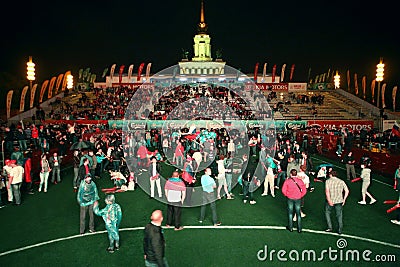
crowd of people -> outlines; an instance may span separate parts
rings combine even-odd
[[[367,157],[357,164],[351,154],[355,139],[360,140],[361,146],[371,150],[376,147],[375,143],[381,144],[378,133],[363,130],[356,133],[348,129],[328,133],[339,135],[336,153],[343,158],[348,177],[339,178],[334,166],[318,169],[313,163],[310,154],[319,152],[318,143],[310,144],[309,135],[304,134],[300,143],[295,132],[277,133],[268,129],[250,128],[242,132],[223,128],[197,128],[191,129],[175,127],[137,130],[128,133],[98,125],[62,124],[41,123],[37,124],[22,123],[4,128],[6,158],[2,174],[8,202],[17,206],[24,202],[21,190],[31,194],[49,191],[49,183],[56,185],[64,180],[62,168],[66,164],[72,164],[74,171],[72,184],[80,209],[80,235],[86,232],[86,216],[89,215],[89,232],[95,232],[94,215],[102,216],[109,238],[108,253],[119,249],[119,227],[122,217],[122,209],[116,202],[114,192],[134,190],[137,184],[148,185],[150,198],[163,199],[167,204],[166,227],[174,226],[175,232],[184,229],[181,220],[182,208],[192,206],[192,195],[196,186],[200,187],[202,200],[199,218],[200,223],[205,222],[207,204],[211,209],[211,221],[214,226],[220,226],[215,202],[219,199],[235,200],[233,189],[238,184],[239,199],[245,204],[256,205],[258,196],[257,188],[262,187],[262,192],[259,197],[275,197],[280,190],[287,200],[287,228],[291,233],[296,222],[298,232],[302,233],[302,220],[306,215],[306,195],[315,191],[315,182],[324,182],[326,200],[325,213],[327,232],[333,232],[331,214],[335,209],[339,235],[343,232],[343,208],[349,194],[348,182],[356,179],[355,165],[359,164],[362,169],[360,177],[362,181],[360,205],[373,204],[377,201],[370,191],[371,177],[370,162]],[[201,87],[191,88],[181,87],[175,92],[162,96],[148,116],[152,119],[164,119],[171,114],[173,119],[188,118],[192,119],[190,111],[199,106],[196,101],[208,96],[223,100],[242,119],[250,119],[253,115],[247,112],[237,96],[222,88],[214,87]],[[119,95],[110,91],[94,89],[96,99],[79,102],[80,111],[73,111],[71,105],[64,105],[60,111],[51,114],[66,119],[76,118],[95,119],[122,119],[130,96],[135,92],[126,88],[118,88]],[[164,250],[165,241],[160,231],[163,219],[162,211],[153,211],[150,224],[146,225],[144,242],[145,262],[163,264],[166,260]],[[108,176],[113,184],[105,199],[106,207],[100,210],[96,179]],[[200,105],[200,114],[226,120],[231,117],[218,117],[222,111],[218,105],[212,110],[213,103],[208,100]],[[392,134],[382,133],[382,138],[387,137],[387,148],[398,142]],[[171,165],[175,171],[167,174],[161,166]],[[36,171],[32,165],[38,166],[38,188],[34,186]],[[397,191],[400,187],[400,171],[396,171]],[[182,109],[176,109],[177,105],[187,100],[188,105]],[[34,153],[40,155],[38,162],[32,163]],[[396,219],[393,223],[400,224],[400,208]],[[143,97],[150,101],[151,95],[144,93]],[[318,104],[324,99],[312,99]],[[318,134],[319,129],[310,129]],[[155,238],[158,244],[151,242]],[[133,114],[139,118],[141,114]],[[66,159],[71,156],[70,163]]]

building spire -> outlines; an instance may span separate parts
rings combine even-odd
[[[207,31],[207,24],[205,23],[204,8],[204,1],[202,0],[201,3],[201,8],[200,19],[200,23],[198,25],[198,31],[201,35],[201,33],[206,33]]]

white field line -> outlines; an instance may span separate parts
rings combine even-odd
[[[90,233],[82,235],[75,235],[71,236],[47,241],[7,251],[0,253],[0,257],[3,256],[42,246],[63,241],[77,238],[81,238],[86,237],[92,235],[102,234],[106,233],[105,229],[104,231],[99,231],[95,233]],[[263,230],[283,230],[287,231],[286,227],[280,226],[185,226],[184,229],[212,229],[216,230],[221,229],[239,229],[256,230],[254,229]],[[345,234],[339,235],[335,233],[331,232],[320,231],[308,229],[303,229],[304,232],[307,232],[317,234],[331,235],[339,237],[345,237],[386,246],[395,248],[400,249],[400,245],[390,243],[382,241],[351,235]],[[144,230],[144,227],[134,227],[132,228],[125,228],[119,230],[121,231],[131,231]],[[173,227],[171,229],[173,232]]]

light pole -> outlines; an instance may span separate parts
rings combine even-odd
[[[338,71],[336,71],[336,75],[334,77],[334,83],[335,89],[339,89],[340,87],[340,74],[339,76]]]
[[[378,88],[377,105],[378,109],[380,106],[380,97],[381,91],[380,93],[381,88],[380,85],[383,80],[384,74],[384,67],[383,60],[384,59],[380,58],[380,62],[381,63],[377,64],[376,76],[376,80],[378,83]]]
[[[67,77],[67,89],[70,90],[73,88],[73,76],[70,74],[68,74]]]
[[[32,83],[35,79],[35,65],[32,61],[32,57],[30,55],[29,57],[29,61],[27,63],[27,78],[29,81],[29,87],[31,93],[32,91]]]

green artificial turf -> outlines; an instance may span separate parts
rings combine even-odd
[[[182,224],[187,228],[177,233],[172,229],[165,229],[166,243],[166,253],[170,266],[285,266],[295,264],[301,266],[366,266],[366,261],[332,261],[326,256],[322,262],[298,261],[281,262],[275,257],[261,262],[257,257],[257,253],[267,245],[268,250],[302,251],[307,249],[319,252],[325,249],[337,249],[337,242],[341,237],[347,244],[342,253],[348,250],[371,250],[373,254],[395,255],[398,261],[384,264],[375,261],[367,264],[371,266],[399,266],[400,258],[399,226],[390,222],[394,215],[385,213],[391,205],[383,204],[384,200],[397,198],[398,193],[386,184],[373,181],[369,191],[379,200],[373,205],[362,206],[356,203],[360,200],[361,183],[349,183],[350,195],[344,209],[344,224],[343,235],[325,234],[324,202],[325,198],[323,183],[315,183],[316,191],[306,194],[304,211],[307,215],[303,220],[303,233],[285,231],[286,221],[286,202],[280,191],[275,198],[261,196],[262,188],[254,193],[257,205],[244,204],[241,200],[239,184],[233,189],[235,200],[222,199],[217,202],[217,213],[222,227],[212,227],[210,211],[207,207],[206,218],[203,224],[199,224],[200,207],[184,208],[182,212]],[[2,234],[0,236],[0,266],[144,266],[142,242],[144,225],[149,222],[149,216],[154,209],[161,209],[166,217],[166,204],[150,198],[140,187],[132,192],[116,193],[116,201],[122,206],[123,216],[121,224],[121,249],[113,254],[105,252],[108,242],[103,221],[99,216],[95,219],[96,234],[79,235],[79,207],[76,201],[76,194],[72,189],[72,168],[62,170],[62,184],[50,185],[47,193],[24,194],[22,206],[8,206],[0,210]],[[105,173],[100,180],[95,180],[100,192],[100,207],[104,207],[104,194],[100,189],[114,186]],[[398,248],[380,243],[357,239],[357,237],[395,244]],[[336,163],[340,178],[345,178],[345,173],[341,164]],[[314,165],[322,163],[326,159],[314,159]],[[373,175],[374,178],[384,182],[387,178]],[[244,228],[223,228],[226,226],[240,227]],[[167,173],[173,169],[163,168]],[[22,251],[12,251],[22,247]],[[44,245],[39,243],[53,241]],[[334,213],[331,220],[335,223]],[[255,226],[262,229],[248,227]],[[28,245],[33,247],[25,249]],[[268,226],[272,228],[261,228]]]

